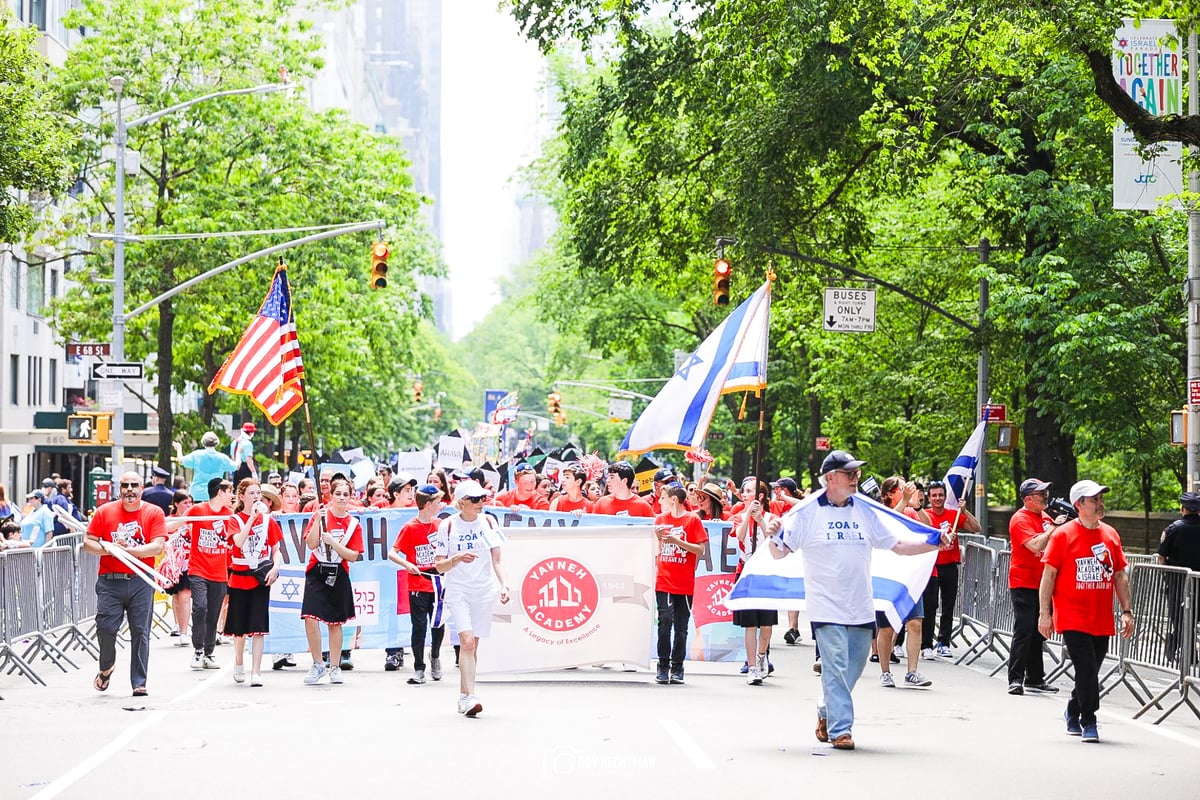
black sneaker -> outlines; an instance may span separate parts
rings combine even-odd
[[[1034,683],[1026,682],[1024,685],[1024,689],[1029,692],[1051,694],[1059,692],[1059,688],[1044,682]]]
[[[661,667],[657,669],[655,681],[659,684],[669,684],[670,682],[667,669]]]
[[[340,666],[341,670],[346,671],[353,671],[354,667],[351,657],[350,651],[346,650],[341,651]]]
[[[1024,691],[1023,684],[1015,682],[1009,684],[1008,689],[1008,694],[1013,695],[1023,695]]]
[[[685,684],[683,668],[672,670],[670,674],[670,684]]]
[[[274,658],[272,668],[275,671],[279,671],[286,667],[295,667],[297,663],[292,660],[292,654],[288,653],[289,654],[280,654]]]
[[[790,646],[793,646],[799,643],[800,639],[800,634],[798,630],[793,628],[788,630],[784,635],[785,643]]]
[[[401,665],[397,654],[392,653],[386,656],[384,665],[385,671],[398,671]]]

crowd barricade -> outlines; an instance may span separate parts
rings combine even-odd
[[[73,533],[57,534],[48,540],[45,546],[53,546],[57,547],[61,546],[70,547],[74,547],[82,543],[86,535],[81,532],[71,532]]]
[[[970,542],[964,546],[964,555],[960,570],[960,628],[964,639],[968,644],[967,650],[956,660],[956,664],[971,663],[990,650],[1004,659],[1005,654],[996,647],[993,636],[996,604],[994,598],[996,555],[994,550],[982,544]]]
[[[957,538],[964,547],[968,543],[974,543],[982,545],[986,545],[987,538],[984,534],[966,533],[958,533]]]
[[[32,556],[30,551],[11,550],[0,554],[0,669],[7,667],[8,675],[17,670],[33,682],[45,685],[44,681],[14,646],[20,637],[15,635],[20,628],[21,594],[20,586],[25,582],[16,575],[18,570],[27,569],[34,562],[27,558],[12,558],[15,554],[25,552]]]
[[[1008,585],[1011,562],[1011,550],[996,551],[994,577],[992,593],[994,613],[992,631],[994,650],[1001,655],[1001,663],[989,674],[993,676],[1006,669],[1015,627],[1015,617]]]
[[[1007,538],[988,536],[984,543],[998,553],[1009,551],[1009,541]]]
[[[81,545],[76,548],[76,572],[75,589],[76,605],[74,625],[79,632],[79,636],[74,643],[91,653],[98,659],[98,640],[95,621],[98,605],[95,586],[98,579],[100,556],[89,552]],[[123,645],[120,636],[117,640],[118,647]]]
[[[1187,663],[1183,670],[1183,685],[1181,689],[1181,695],[1185,702],[1196,712],[1196,707],[1191,700],[1191,692],[1200,692],[1200,572],[1189,573],[1186,598],[1187,612],[1185,616],[1190,634],[1189,640],[1185,639],[1188,654]]]
[[[69,546],[45,546],[37,550],[37,592],[42,615],[41,631],[43,640],[40,647],[44,655],[65,672],[63,661],[73,667],[78,668],[52,637],[60,634],[72,624],[71,615],[74,598],[74,581],[75,567],[73,549]]]
[[[19,669],[31,681],[45,685],[44,681],[32,667],[30,656],[44,643],[43,622],[38,594],[37,553],[33,548],[11,549],[0,555],[4,560],[4,593],[5,647],[8,654],[8,675]]]

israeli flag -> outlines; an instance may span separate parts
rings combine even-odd
[[[987,421],[985,417],[978,425],[945,475],[944,480],[947,490],[946,508],[953,510],[959,509],[960,501],[965,499],[975,476],[976,469],[980,459],[986,435]]]
[[[768,547],[761,547],[747,562],[740,577],[725,600],[725,606],[731,610],[763,609],[768,610],[805,610],[804,560],[797,552],[776,560]],[[885,613],[893,629],[899,630],[928,583],[936,557],[936,551],[914,556],[900,556],[889,550],[874,550],[871,562],[872,590],[875,610]],[[853,496],[854,506],[865,514],[869,524],[885,527],[898,538],[938,544],[940,532],[891,509],[861,493]],[[790,510],[788,514],[804,515],[817,512],[817,499],[825,494],[822,490],[809,496]]]

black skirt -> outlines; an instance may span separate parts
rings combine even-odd
[[[270,587],[259,586],[253,589],[245,589],[229,588],[228,593],[229,600],[224,633],[231,636],[269,635],[269,613]]]
[[[174,596],[183,590],[190,590],[190,584],[188,572],[184,571],[180,576],[179,581],[174,585],[163,590],[165,594]]]
[[[736,626],[746,628],[774,626],[778,624],[778,612],[774,610],[737,610],[733,612],[733,621]]]
[[[342,624],[356,616],[352,584],[347,570],[339,565],[334,586],[329,586],[321,575],[319,567],[314,567],[307,571],[305,577],[305,591],[302,603],[301,618],[311,618],[329,624]]]

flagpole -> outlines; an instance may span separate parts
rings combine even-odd
[[[763,373],[762,377],[763,387],[761,392],[758,396],[759,402],[758,428],[756,438],[753,474],[757,480],[762,481],[761,464],[765,424],[766,392],[767,388],[766,373],[766,365],[769,358],[770,308],[770,289],[776,278],[773,260],[769,260],[767,273],[768,291],[766,300],[767,304],[767,322],[765,328],[763,350]]]

